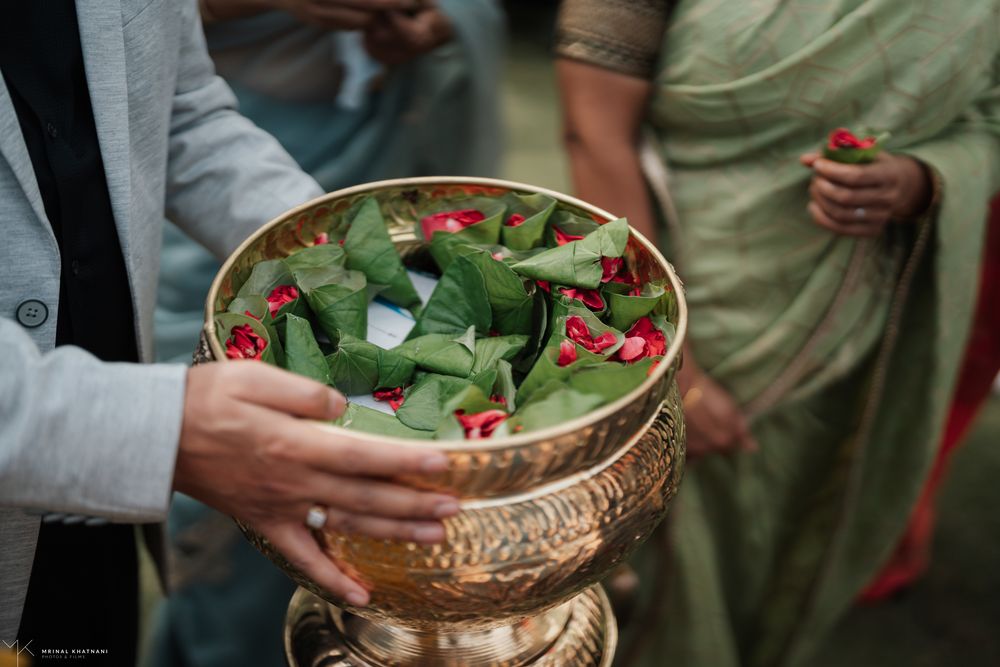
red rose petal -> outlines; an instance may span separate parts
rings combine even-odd
[[[665,353],[666,345],[666,340],[663,332],[659,330],[648,316],[639,318],[626,334],[627,341],[634,337],[641,338],[645,344],[644,356],[654,357],[661,356]]]
[[[323,245],[329,243],[329,237],[328,233],[324,232],[317,235],[314,240],[314,245]]]
[[[374,400],[381,402],[384,401],[388,402],[393,411],[397,411],[404,402],[404,387],[401,386],[397,388],[377,390],[372,393]]]
[[[230,337],[226,344],[226,356],[231,359],[241,359],[260,360],[268,344],[263,338],[257,335],[249,324],[235,326],[231,328]]]
[[[557,366],[564,367],[576,361],[578,357],[575,344],[571,339],[564,339],[560,345],[559,355],[557,361]]]
[[[497,427],[507,419],[508,415],[504,410],[489,410],[474,414],[467,414],[462,410],[456,410],[455,415],[465,432],[465,438],[471,440],[486,439],[492,436]]]
[[[504,224],[509,227],[515,227],[519,226],[524,223],[526,219],[523,215],[515,213],[508,217]]]
[[[550,284],[548,281],[538,280],[537,279],[536,283],[540,289],[548,293],[552,292],[551,291]]]
[[[299,297],[298,289],[292,285],[278,285],[266,298],[272,318],[276,317],[278,312],[282,306],[295,300]]]
[[[553,230],[555,234],[557,245],[561,246],[571,242],[578,241],[585,237],[581,235],[573,235],[565,233],[557,227],[553,226]]]
[[[569,298],[579,300],[592,310],[599,310],[603,309],[605,305],[603,299],[597,290],[589,289],[565,288],[560,288],[560,292]]]
[[[613,346],[617,343],[617,338],[612,332],[605,332],[593,340],[593,349],[592,351],[600,353],[604,350]]]
[[[833,151],[844,149],[869,149],[875,146],[877,142],[876,138],[871,136],[861,139],[849,130],[844,128],[838,128],[829,134],[828,144],[828,148]]]
[[[572,340],[586,347],[593,344],[593,340],[588,326],[582,317],[574,315],[567,318],[566,323],[566,335]]]
[[[627,337],[625,342],[616,355],[618,359],[626,363],[634,362],[646,356],[646,340],[639,336]]]
[[[486,217],[481,211],[474,209],[464,209],[452,211],[440,212],[421,218],[421,226],[425,239],[429,241],[435,232],[440,231],[450,233],[459,232],[466,227],[482,221]]]
[[[602,268],[603,272],[601,280],[602,283],[606,283],[614,279],[616,275],[620,272],[624,265],[624,260],[620,257],[615,258],[607,257],[602,257],[601,260]]]

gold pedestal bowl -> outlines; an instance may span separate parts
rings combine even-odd
[[[301,586],[290,603],[285,632],[288,660],[294,666],[469,665],[607,665],[613,655],[618,631],[599,580],[633,553],[663,518],[679,483],[684,459],[684,425],[675,377],[686,327],[686,308],[679,280],[656,248],[633,230],[625,261],[644,281],[655,280],[669,285],[677,295],[676,334],[661,362],[642,385],[615,402],[548,429],[486,441],[418,441],[386,437],[381,440],[408,447],[433,447],[448,454],[452,466],[444,474],[407,481],[425,488],[453,493],[461,499],[462,513],[446,521],[446,541],[434,546],[390,542],[320,530],[315,536],[331,560],[371,590],[371,604],[363,609],[347,607],[311,582],[248,526],[241,526],[250,541]],[[337,223],[344,212],[361,197],[375,195],[382,207],[391,236],[408,265],[427,266],[426,248],[414,232],[419,214],[439,200],[464,196],[542,193],[558,200],[560,208],[603,222],[614,216],[571,197],[522,184],[490,179],[429,177],[371,183],[331,193],[281,215],[249,238],[220,269],[209,295],[199,361],[226,360],[215,330],[215,313],[223,312],[256,262],[286,256]],[[337,426],[318,425],[334,435],[344,432]]]

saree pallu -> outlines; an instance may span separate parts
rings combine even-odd
[[[636,559],[642,578],[663,584],[644,586],[646,617],[627,630],[619,658],[644,664],[723,667],[808,664],[826,634],[887,559],[904,530],[934,458],[971,320],[988,201],[1000,182],[1000,101],[997,78],[1000,1],[945,3],[922,0],[759,0],[742,4],[723,0],[681,0],[672,11],[660,55],[647,121],[667,169],[677,222],[662,242],[684,281],[691,314],[690,339],[697,362],[733,394],[751,419],[760,452],[708,458],[690,465],[669,522],[669,563],[653,545]],[[830,130],[839,126],[891,131],[889,150],[918,158],[935,172],[940,195],[934,210],[924,220],[895,224],[878,240],[836,236],[814,224],[806,211],[811,173],[797,162],[801,154],[817,150]]]

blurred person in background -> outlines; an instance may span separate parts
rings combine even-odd
[[[685,282],[691,319],[684,365],[679,375],[687,422],[689,467],[667,530],[668,549],[646,548],[635,561],[644,582],[639,609],[618,657],[624,663],[720,667],[806,664],[828,631],[890,558],[932,468],[972,321],[988,203],[1000,184],[1000,1],[979,0],[956,4],[872,0],[728,2],[724,0],[638,0],[629,4],[586,0],[564,0],[557,35],[557,63],[573,177],[578,196],[622,216],[663,248]],[[872,165],[843,165],[817,154],[832,129],[840,127],[892,132],[887,148]]]
[[[328,191],[387,178],[442,174],[492,176],[497,171],[500,149],[498,86],[504,36],[504,17],[496,0],[391,0],[398,9],[385,12],[386,0],[200,0],[209,50],[217,69],[237,94],[241,113],[275,136],[292,157]],[[294,584],[244,540],[232,520],[187,497],[177,495],[170,514],[173,551],[171,595],[160,608],[150,652],[151,664],[168,666],[284,665],[281,629]],[[189,361],[203,324],[203,304],[219,263],[169,223],[165,234],[158,307],[155,322],[158,358]]]

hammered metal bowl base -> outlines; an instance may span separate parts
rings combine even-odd
[[[601,586],[592,586],[562,605],[530,619],[511,626],[482,631],[444,633],[407,630],[353,616],[300,587],[291,599],[286,620],[284,641],[289,667],[384,667],[390,665],[405,667],[427,666],[442,667],[476,666],[490,667],[607,667],[611,665],[617,642],[617,626],[608,600]]]

